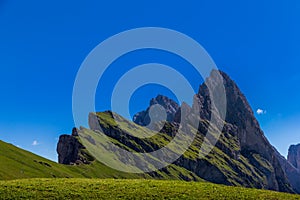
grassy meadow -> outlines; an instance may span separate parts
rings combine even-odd
[[[233,187],[201,182],[191,182],[163,180],[121,179],[76,179],[54,178],[47,179],[24,179],[18,180],[0,181],[0,199],[84,199],[251,199],[255,200],[260,199],[281,199],[285,200],[292,199],[300,199],[299,195],[288,194],[264,190],[250,189],[238,187]]]

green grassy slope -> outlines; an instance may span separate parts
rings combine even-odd
[[[264,190],[250,189],[228,186],[219,185],[208,183],[195,182],[151,180],[130,180],[98,179],[23,179],[25,180],[4,181],[0,181],[0,199],[17,199],[21,198],[28,199],[109,199],[254,199],[282,199],[286,200],[291,199],[300,199],[300,195],[295,195]]]
[[[140,176],[133,174],[128,174],[116,171],[109,168],[98,162],[94,162],[90,165],[69,166],[56,163],[34,154],[16,147],[10,144],[0,141],[0,179],[9,179],[32,178],[42,178],[61,177],[70,178],[74,177],[78,178],[85,177],[93,177],[104,178],[108,177],[113,178],[138,178],[142,176]]]
[[[92,162],[90,165],[83,165],[85,164],[70,166],[72,165],[62,165],[39,156],[32,153],[19,148],[7,143],[0,141],[0,180],[20,179],[29,178],[98,178],[126,178],[130,179],[149,178],[153,178],[148,174],[131,174],[118,171],[110,168],[97,161]],[[165,170],[165,172],[157,171],[157,179],[184,179],[184,177],[188,177],[195,180],[200,181],[202,180],[189,171],[181,168],[175,165],[169,165]]]

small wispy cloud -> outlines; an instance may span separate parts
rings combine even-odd
[[[257,109],[256,113],[259,115],[263,115],[267,113],[267,111],[259,108],[260,109]]]
[[[38,141],[36,140],[35,139],[32,143],[33,146],[35,146],[39,145]]]

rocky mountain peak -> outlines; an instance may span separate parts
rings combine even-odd
[[[253,112],[246,98],[237,85],[227,74],[221,71],[220,72],[223,77],[224,84],[226,91],[227,107],[226,122],[236,125],[242,128],[246,128],[250,125],[256,128],[256,129],[260,129],[259,124],[255,117]]]
[[[206,80],[200,87],[198,93],[195,97],[193,107],[198,106],[200,107],[200,117],[206,119],[210,119],[211,105],[210,95],[207,84],[214,85],[219,84],[217,75],[218,73],[222,76],[223,80],[223,84],[225,89],[226,95],[226,113],[225,122],[237,127],[236,133],[240,142],[242,148],[249,150],[253,150],[257,151],[261,153],[266,157],[270,157],[270,152],[266,150],[265,146],[271,146],[265,137],[260,127],[258,122],[255,117],[250,105],[246,98],[237,85],[227,74],[221,71],[213,70],[210,76]]]
[[[200,87],[198,93],[194,95],[193,103],[192,107],[184,103],[180,106],[173,100],[165,96],[159,95],[151,100],[148,108],[134,115],[133,120],[135,124],[121,117],[116,115],[129,129],[124,130],[112,123],[113,115],[108,112],[90,113],[89,120],[90,131],[97,130],[101,127],[101,131],[107,136],[127,147],[134,152],[152,152],[162,147],[161,145],[169,143],[176,133],[182,114],[188,123],[192,123],[199,113],[201,118],[198,129],[188,125],[184,131],[192,131],[197,134],[193,144],[179,159],[172,164],[193,174],[197,177],[216,183],[268,189],[287,192],[291,192],[295,191],[300,193],[299,173],[297,169],[290,164],[285,158],[281,156],[269,142],[262,131],[246,98],[235,83],[228,75],[221,71],[213,70],[210,75]],[[80,161],[87,156],[80,157],[85,153],[84,147],[77,144],[77,139],[78,131],[85,131],[85,129],[79,130],[73,128],[72,135],[62,135],[58,144],[59,162],[67,164]],[[199,158],[199,153],[203,140],[206,136],[211,116],[216,113],[223,116],[222,117],[226,122],[218,141],[210,153],[204,158]],[[134,136],[130,132],[138,133],[142,133],[146,130],[138,125],[146,126],[151,129],[151,123],[152,116],[168,121],[156,136],[155,140],[150,138],[144,140]],[[297,159],[300,152],[292,147],[291,152],[290,159],[293,165],[299,166]],[[225,89],[226,101],[222,101],[222,97],[219,88]],[[166,167],[159,172],[169,174]],[[158,173],[154,172],[149,176],[159,177]],[[226,107],[226,113],[217,109]],[[218,99],[216,101],[211,101],[211,96]],[[192,180],[194,179],[185,177],[184,180]],[[140,160],[131,160],[138,164]]]
[[[200,112],[200,118],[209,120],[212,110],[212,104],[208,87],[211,87],[220,83],[218,79],[218,74],[222,75],[222,80],[226,93],[226,115],[225,119],[226,123],[234,127],[234,135],[238,138],[241,155],[247,158],[256,168],[261,168],[260,164],[256,163],[256,158],[252,155],[259,155],[273,166],[273,173],[269,172],[268,183],[270,188],[285,188],[284,184],[288,181],[280,162],[275,149],[269,142],[262,131],[246,98],[237,85],[227,74],[221,71],[214,70],[206,80],[200,87],[198,93],[194,96],[193,108],[198,105]],[[293,185],[295,190],[296,185]],[[218,98],[218,95],[214,96]]]
[[[166,121],[171,122],[175,121],[174,120],[174,118],[180,107],[179,106],[175,101],[167,97],[162,95],[158,95],[157,97],[151,99],[150,102],[149,106],[146,110],[139,112],[138,113],[134,115],[133,120],[136,124],[143,126],[146,126],[150,124],[151,122],[151,118],[150,116],[151,112],[151,108],[154,108],[154,114],[155,112],[159,113],[159,108],[157,107],[156,109],[154,105],[159,105],[163,107],[166,113],[162,113],[165,114],[166,114]]]
[[[225,121],[230,124],[235,125],[241,128],[245,128],[250,125],[254,127],[259,128],[259,124],[255,117],[253,112],[246,98],[237,85],[227,74],[219,70],[213,70],[210,75],[203,84],[200,85],[198,92],[195,96],[194,101],[194,106],[200,106],[200,110],[201,118],[206,119],[210,119],[211,103],[210,94],[208,86],[208,83],[212,89],[214,87],[219,84],[223,83],[226,94],[226,102],[224,102],[226,107],[226,114]],[[218,80],[220,76],[223,78],[222,82]],[[218,94],[213,97],[217,98]]]
[[[157,95],[157,97],[156,98],[152,98],[150,102],[150,106],[157,104],[158,104],[162,106],[167,110],[167,113],[174,113],[178,110],[179,106],[175,101],[165,96],[161,95]]]
[[[288,152],[288,156],[287,158],[288,160],[295,168],[300,169],[300,144],[296,145],[291,145],[289,148]]]

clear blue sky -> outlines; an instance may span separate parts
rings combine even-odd
[[[237,83],[248,99],[254,111],[261,109],[263,113],[257,117],[268,139],[282,154],[286,156],[288,145],[300,142],[300,37],[300,0],[234,1],[206,1],[202,0],[180,1],[155,0],[151,1],[108,1],[104,3],[97,1],[49,1],[18,1],[0,0],[0,88],[1,92],[0,107],[0,139],[56,161],[56,147],[57,139],[61,133],[70,133],[74,125],[72,115],[72,90],[77,71],[87,54],[97,45],[108,37],[128,29],[149,26],[165,27],[183,32],[196,40],[207,50],[219,68],[229,74]],[[174,61],[170,55],[155,51],[134,53],[118,60],[116,64],[129,66],[154,61],[171,65],[179,65],[182,61]],[[169,94],[160,87],[148,86],[137,91],[130,107],[132,113],[147,106],[149,99],[159,93]],[[108,106],[107,102],[101,100],[106,94],[97,92],[97,107],[100,111]],[[195,88],[202,82],[188,72]],[[106,80],[114,80],[109,75]]]

